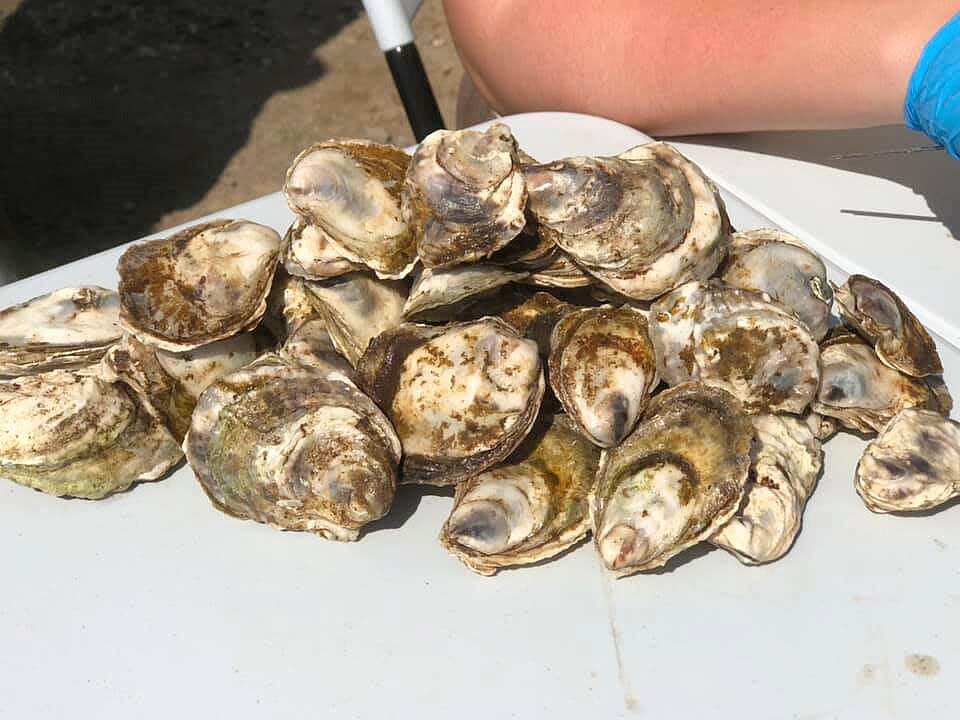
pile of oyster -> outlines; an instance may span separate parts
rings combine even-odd
[[[824,261],[797,239],[775,228],[734,232],[717,190],[700,169],[667,144],[653,142],[612,157],[573,157],[541,164],[521,151],[507,127],[498,123],[485,131],[437,131],[410,157],[398,148],[359,140],[330,140],[304,149],[289,167],[282,190],[296,218],[283,238],[268,227],[244,220],[218,220],[131,246],[118,261],[119,292],[89,286],[60,290],[0,312],[0,475],[51,494],[95,499],[163,475],[185,455],[213,506],[230,515],[346,542],[389,513],[400,483],[451,487],[453,506],[439,533],[443,547],[481,575],[558,556],[591,534],[603,565],[617,577],[657,568],[696,543],[710,542],[750,565],[775,561],[791,549],[822,468],[822,444],[838,429],[873,436],[857,469],[854,486],[871,511],[927,511],[960,494],[960,426],[948,418],[952,406],[934,341],[897,295],[876,280],[852,275],[839,289],[829,282]]]

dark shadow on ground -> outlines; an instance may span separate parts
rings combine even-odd
[[[110,2],[105,0],[24,0],[0,27],[0,245],[0,261],[20,277],[143,236],[164,213],[197,202],[221,174],[228,161],[247,140],[252,123],[265,101],[277,92],[307,84],[325,72],[313,51],[362,11],[358,0],[322,0],[314,3],[291,0],[187,0]]]
[[[899,219],[922,220],[937,219],[945,225],[955,237],[960,238],[960,205],[957,201],[957,189],[960,185],[960,164],[941,150],[911,152],[892,155],[876,155],[882,151],[914,148],[933,144],[926,136],[908,130],[902,126],[885,126],[873,128],[826,131],[765,132],[700,136],[673,139],[698,144],[737,148],[769,155],[781,156],[887,179],[912,189],[924,197],[934,217],[905,217]],[[851,207],[841,210],[851,214],[888,218],[884,207]]]

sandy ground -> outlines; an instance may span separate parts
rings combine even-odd
[[[399,99],[358,0],[252,2],[243,0],[109,2],[102,0],[0,0],[0,116],[8,122],[0,137],[0,278],[21,277],[279,189],[285,169],[298,150],[314,141],[335,136],[363,137],[404,145],[414,142]],[[462,71],[445,24],[440,0],[426,0],[414,24],[418,44],[445,118],[452,125]]]

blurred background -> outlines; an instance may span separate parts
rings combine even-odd
[[[0,266],[4,283],[277,190],[291,159],[307,144],[334,136],[362,137],[403,146],[415,142],[385,63],[358,0],[271,0],[167,0],[163,2],[90,0],[0,0]],[[440,0],[426,0],[414,23],[418,46],[446,122],[452,125],[462,70],[446,26]]]

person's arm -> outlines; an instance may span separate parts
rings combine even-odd
[[[506,113],[541,110],[565,110],[606,116],[658,135],[756,130],[855,127],[902,121],[904,97],[912,71],[925,44],[958,9],[958,4],[941,0],[772,0],[762,3],[751,0],[505,0],[444,0],[449,25],[462,59],[475,84],[494,109]]]

